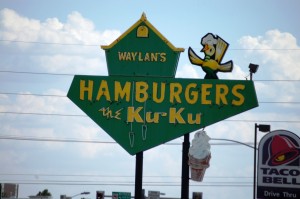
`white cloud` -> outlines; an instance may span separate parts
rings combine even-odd
[[[38,35],[41,27],[39,21],[34,19],[29,19],[25,17],[23,17],[19,15],[14,11],[6,8],[0,11],[0,26],[1,24],[0,31],[1,39],[6,40],[20,40],[31,41],[35,41],[38,39]]]
[[[300,48],[297,44],[297,40],[292,34],[285,32],[281,32],[277,29],[268,31],[262,36],[245,36],[240,39],[240,43],[242,47],[246,49],[250,49],[248,52],[249,56],[257,57],[257,62],[261,65],[259,70],[257,76],[261,76],[265,79],[280,80],[300,80],[300,68],[298,64],[300,61]],[[299,101],[299,92],[298,85],[293,82],[282,82],[262,82],[256,83],[259,98],[263,100],[262,96],[266,99],[272,99],[272,101],[285,101],[290,102],[295,101]],[[268,90],[268,92],[264,91]]]
[[[198,73],[197,72],[195,68],[195,66],[188,64],[185,65],[181,67],[178,67],[178,70],[176,74],[176,78],[198,78],[198,79],[200,78]]]
[[[300,61],[300,55],[299,57],[300,48],[297,44],[297,40],[292,34],[285,32],[281,32],[278,30],[268,30],[264,36],[259,36],[255,37],[251,36],[245,36],[240,39],[240,43],[242,47],[246,49],[250,49],[249,52],[252,55],[258,55],[259,59],[262,63],[268,67],[268,71],[271,72],[271,77],[275,79],[300,79],[300,69],[297,65]]]
[[[115,144],[99,144],[93,143],[95,144],[81,144],[81,147],[78,147],[80,152],[80,155],[84,158],[95,158],[99,156],[100,154],[105,155],[103,154],[112,155],[111,151],[114,151]],[[101,134],[100,133],[100,128],[97,126],[84,126],[81,124],[78,125],[76,124],[72,126],[72,130],[71,131],[75,134],[80,135],[81,139],[84,140],[93,140],[97,137],[100,137],[103,132],[101,129]]]
[[[6,103],[0,105],[0,112],[34,113],[30,115],[21,116],[17,114],[8,115],[3,118],[3,124],[0,126],[1,136],[13,136],[29,138],[40,138],[53,140],[60,139],[72,139],[84,141],[85,140],[105,140],[112,141],[101,129],[100,127],[96,125],[87,117],[68,117],[51,115],[51,114],[84,115],[80,110],[71,103],[67,97],[55,97],[50,95],[66,96],[66,92],[56,89],[45,90],[44,95],[49,95],[49,97],[45,96],[44,97],[32,95],[30,92],[23,92],[22,95],[17,95],[14,99],[13,97],[9,98],[8,95],[1,95],[6,102]],[[111,153],[117,145],[113,144],[101,144],[93,143],[89,144],[85,143],[75,143],[80,146],[75,148],[75,153],[79,154],[82,158],[87,158],[92,159],[96,157],[100,154],[104,154],[111,155]],[[66,146],[66,144],[59,142],[38,142],[39,145],[52,150],[60,150]],[[39,116],[39,113],[50,115],[45,115]],[[75,107],[74,111],[72,107]]]
[[[146,170],[148,176],[149,175],[159,176],[159,175],[163,176],[167,175],[174,176],[178,175],[178,173],[180,173],[181,166],[180,162],[177,158],[173,158],[176,156],[176,150],[174,153],[174,149],[170,151],[170,146],[162,145],[161,145],[157,147],[149,150],[145,153],[145,165],[150,165],[147,171]],[[177,148],[173,146],[175,149]]]
[[[29,66],[35,71],[43,70],[43,72],[53,72],[58,73],[67,72],[72,74],[76,73],[83,74],[106,74],[104,51],[100,49],[100,45],[108,45],[120,35],[120,31],[116,30],[108,30],[100,31],[96,30],[93,22],[85,18],[79,12],[73,12],[69,14],[65,23],[56,18],[49,18],[44,21],[41,21],[21,16],[13,10],[9,9],[2,9],[0,12],[0,40],[7,40],[6,44],[12,44],[8,41],[16,41],[16,45],[2,46],[4,48],[15,48],[15,52],[19,52],[16,57],[21,56],[26,52],[25,60],[17,65],[13,65],[14,69],[24,71],[24,67],[29,68]]]
[[[10,101],[8,102],[4,105],[0,105],[0,110],[5,112],[7,111],[26,113],[50,113],[48,114],[55,113],[63,113],[63,112],[66,108],[68,102],[68,98],[47,97],[43,97],[31,95],[31,93],[29,92],[22,92],[21,95],[17,95],[16,98],[10,98]],[[61,91],[52,89],[53,90],[47,91],[44,93],[47,94],[52,95],[49,93],[61,93],[58,95],[60,95],[65,92]]]
[[[4,102],[8,102],[9,98],[8,96],[4,94],[0,94],[0,99],[2,102],[6,101]],[[0,110],[1,110],[1,109],[0,108]]]
[[[87,58],[83,56],[77,55],[55,54],[57,55],[45,55],[35,58],[34,63],[41,66],[44,70],[42,71],[47,71],[51,73],[55,73],[78,74],[95,74],[97,70],[98,71],[100,71],[96,73],[99,75],[103,75],[107,74],[105,65],[104,60],[100,59],[96,57]]]
[[[18,166],[22,165],[25,159],[26,161],[27,156],[24,152],[20,153],[18,153],[13,150],[5,149],[0,151],[0,156],[1,162],[4,162],[7,163],[2,165],[3,168],[1,169],[11,171],[14,169],[18,168]],[[10,167],[7,167],[7,165],[10,165]]]
[[[220,79],[234,79],[245,80],[248,74],[247,74],[243,71],[239,65],[235,64],[234,65],[232,72],[224,73],[219,72],[218,75]]]
[[[93,45],[99,43],[97,42],[103,43],[112,42],[116,37],[120,35],[120,32],[116,30],[106,30],[102,32],[96,30],[93,22],[85,18],[78,12],[73,12],[69,14],[66,23],[61,22],[56,18],[48,18],[43,22],[37,20],[24,17],[20,15],[13,10],[5,8],[5,9],[0,10],[0,25],[1,39],[6,40],[26,41],[31,42],[46,42],[50,43],[73,44],[88,44]]]

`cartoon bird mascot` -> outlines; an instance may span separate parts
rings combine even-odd
[[[192,64],[201,66],[203,71],[206,73],[204,79],[218,79],[217,72],[231,72],[233,68],[233,63],[231,60],[223,64],[221,64],[222,59],[229,45],[228,43],[218,36],[215,37],[212,33],[207,33],[201,40],[201,44],[204,48],[200,52],[204,52],[205,56],[204,59],[200,58],[193,50],[190,46],[188,52],[189,57],[190,61]]]

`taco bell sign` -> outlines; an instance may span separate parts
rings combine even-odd
[[[259,144],[258,153],[258,163],[257,190],[257,199],[300,199],[300,138],[295,134],[291,132],[284,130],[277,130],[269,133],[262,138]]]

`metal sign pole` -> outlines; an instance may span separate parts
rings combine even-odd
[[[188,153],[190,146],[190,138],[189,133],[184,135],[183,149],[182,152],[182,173],[181,190],[181,199],[188,199],[189,197],[189,172],[188,157]]]
[[[142,189],[143,167],[143,151],[142,151],[136,154],[136,165],[135,182],[135,199],[143,199]]]

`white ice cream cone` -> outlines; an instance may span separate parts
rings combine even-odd
[[[205,131],[200,131],[196,133],[195,132],[194,138],[192,141],[192,145],[189,150],[189,161],[188,163],[190,167],[191,171],[191,178],[192,180],[201,182],[203,179],[206,170],[209,166],[209,162],[211,157],[209,140],[210,140]]]
[[[192,180],[201,182],[202,181],[206,170],[209,166],[209,163],[211,156],[210,154],[203,159],[199,159],[192,157],[194,156],[189,155],[189,164],[191,172],[191,178]]]

